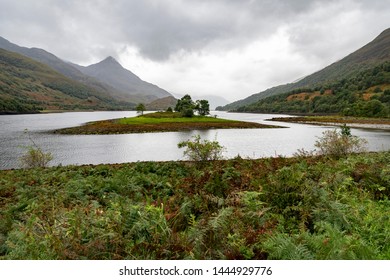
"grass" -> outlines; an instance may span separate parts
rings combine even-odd
[[[177,123],[200,123],[198,122],[205,123],[239,123],[239,121],[230,120],[217,118],[213,117],[203,116],[194,116],[190,118],[181,116],[180,113],[172,112],[159,112],[155,113],[152,113],[130,118],[123,118],[116,121],[120,124],[130,125],[133,124],[154,124]]]
[[[146,162],[112,165],[69,166],[0,171],[0,259],[386,259],[390,259],[390,152],[352,155],[338,159],[320,157],[270,158],[255,160],[234,159],[225,161],[212,161],[201,166],[188,162]]]
[[[181,117],[180,113],[171,112],[158,112],[135,117],[93,122],[77,127],[68,128],[57,130],[54,133],[69,134],[108,134],[131,133],[160,132],[190,130],[218,129],[237,128],[274,128],[278,126],[272,126],[256,123],[222,119],[204,116],[194,116],[190,118]]]

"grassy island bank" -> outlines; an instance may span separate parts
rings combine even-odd
[[[66,134],[109,134],[134,133],[157,132],[162,132],[188,130],[219,129],[236,128],[275,128],[279,126],[273,126],[256,123],[230,120],[213,117],[204,116],[182,117],[181,113],[173,112],[156,112],[135,117],[101,121],[91,122],[81,126],[56,130],[55,133]]]
[[[145,162],[113,165],[83,166],[70,166],[0,171],[0,259],[385,259],[390,260],[390,152],[346,156],[339,159],[320,157],[270,158],[255,160],[234,159],[230,160],[206,162],[202,164],[187,162]]]

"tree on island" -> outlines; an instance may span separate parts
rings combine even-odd
[[[195,104],[192,100],[191,96],[187,94],[177,101],[177,103],[175,107],[175,111],[179,112],[185,117],[192,117],[194,113],[193,111],[195,106]]]
[[[208,100],[198,100],[196,101],[195,110],[197,110],[199,115],[201,116],[205,116],[210,114],[210,108]]]
[[[209,106],[209,102],[206,100],[197,100],[195,103],[192,99],[191,96],[187,94],[183,97],[177,101],[177,103],[175,107],[175,111],[179,112],[185,117],[191,117],[194,115],[194,111],[197,111],[199,115],[203,116],[208,115],[210,111]]]
[[[145,105],[143,103],[139,103],[136,107],[135,110],[136,108],[137,113],[143,115],[143,113],[146,109]]]

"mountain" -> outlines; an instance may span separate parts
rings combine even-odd
[[[328,66],[323,69],[304,78],[296,82],[282,85],[271,88],[243,99],[218,108],[220,110],[233,110],[243,106],[246,106],[265,98],[302,88],[319,86],[323,85],[351,77],[362,71],[373,68],[387,61],[390,61],[390,28],[384,31],[371,42],[344,58]]]
[[[54,70],[50,67],[37,61],[17,53],[8,51],[0,48],[0,113],[30,113],[45,110],[121,110],[133,108],[135,104],[131,103],[120,102],[103,92],[91,88],[80,82],[71,79]]]
[[[42,49],[36,48],[28,48],[19,46],[10,42],[4,38],[0,36],[0,48],[23,55],[46,65],[52,68],[58,72],[71,79],[82,83],[87,86],[95,89],[120,101],[136,103],[141,102],[149,102],[165,96],[170,96],[170,93],[149,83],[145,82],[128,70],[124,69],[114,58],[110,57],[96,64],[85,67],[75,64],[67,62],[48,52]]]
[[[36,48],[28,48],[19,46],[10,42],[4,38],[0,36],[0,48],[23,55],[37,61],[42,63],[52,68],[58,72],[71,79],[75,80],[93,88],[100,91],[104,92],[109,95],[114,90],[107,85],[105,85],[93,78],[84,74],[79,70],[73,66],[54,55],[42,49]]]
[[[10,42],[4,38],[0,36],[0,48],[9,51],[21,54],[35,60],[47,65],[66,76],[73,79],[80,81],[86,78],[81,72],[52,54],[42,49],[36,48],[31,48],[21,47],[17,45]]]
[[[133,96],[133,100],[137,99],[141,102],[148,102],[165,97],[172,96],[170,93],[153,84],[144,81],[130,71],[122,67],[113,57],[110,56],[100,62],[86,67],[80,66],[75,66],[84,74],[93,77],[102,82],[114,88],[122,94],[116,94],[115,97],[124,100],[129,99],[129,95]]]

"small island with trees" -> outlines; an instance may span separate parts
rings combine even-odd
[[[198,100],[194,102],[190,95],[186,95],[178,100],[174,110],[170,106],[165,112],[157,112],[144,114],[145,108],[144,104],[138,104],[136,108],[138,116],[134,117],[90,122],[80,126],[55,130],[54,133],[65,134],[117,134],[134,133],[161,132],[191,130],[217,129],[236,128],[276,128],[281,126],[274,126],[257,123],[223,119],[210,115],[209,101],[205,100]]]

